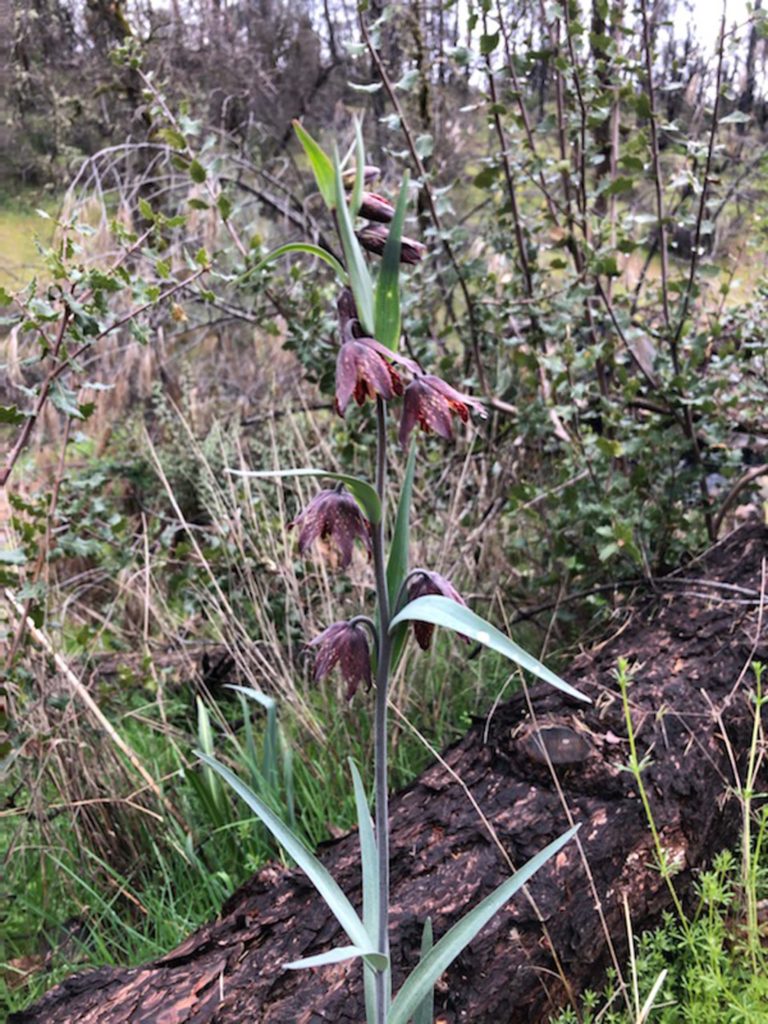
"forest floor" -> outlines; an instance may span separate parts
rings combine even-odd
[[[564,827],[568,813],[583,824],[583,855],[560,856],[536,875],[529,890],[539,905],[535,914],[521,897],[506,907],[449,970],[437,993],[437,1021],[524,1024],[547,1021],[569,1001],[566,985],[579,994],[591,989],[619,1006],[606,1021],[640,1021],[639,1003],[665,971],[651,1021],[668,1022],[730,1019],[755,1024],[768,1018],[764,923],[765,878],[747,884],[754,863],[745,849],[742,882],[713,908],[702,894],[702,881],[720,853],[732,847],[745,816],[758,809],[750,804],[768,785],[764,766],[747,785],[743,773],[762,761],[762,724],[754,715],[756,663],[768,664],[768,620],[765,614],[768,528],[754,521],[729,535],[693,563],[631,596],[616,610],[610,636],[575,658],[565,675],[595,701],[584,710],[552,690],[518,695],[481,720],[393,801],[393,895],[401,961],[410,959],[418,945],[419,922],[430,913],[438,936],[505,871],[499,842],[518,864]],[[359,1021],[363,1016],[358,968],[353,964],[285,974],[282,963],[339,942],[338,930],[299,872],[271,863],[227,900],[220,917],[153,964],[133,969],[107,968],[70,978],[26,1012],[10,1017],[14,1024],[102,1023],[151,1018],[151,1007],[162,1005],[169,1021],[234,1024],[246,1018],[263,1022]],[[674,872],[658,871],[649,824],[631,772],[625,714],[629,708],[654,825],[666,848],[678,851]],[[624,900],[635,935],[658,923],[664,915],[684,905],[690,917],[664,927],[681,929],[682,944],[667,950],[641,938],[640,955],[629,964]],[[359,890],[357,838],[350,834],[323,846],[323,860],[346,891]],[[535,741],[549,727],[577,734],[581,756],[561,761],[555,742],[548,765]],[[620,658],[628,661],[630,686],[626,703],[615,680]],[[557,980],[547,944],[554,942],[567,983]],[[604,982],[612,962],[626,982]],[[733,956],[730,971],[722,969],[726,951]],[[602,908],[602,922],[594,911],[595,894]]]

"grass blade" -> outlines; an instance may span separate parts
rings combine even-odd
[[[301,841],[275,813],[247,786],[232,772],[217,760],[201,751],[195,751],[198,757],[218,774],[246,803],[309,878],[351,941],[355,946],[367,951],[370,945],[367,932],[359,916],[346,896],[322,863],[304,845]]]
[[[197,695],[196,699],[198,720],[198,741],[202,750],[209,755],[213,755],[214,749],[213,733],[210,722],[209,712],[201,698]],[[219,815],[223,811],[224,794],[219,780],[210,769],[204,767],[203,772],[204,782],[213,807]]]
[[[572,838],[580,826],[576,826],[565,833],[542,850],[451,928],[420,962],[406,980],[392,1004],[386,1024],[408,1024],[440,976],[486,924],[536,872]]]
[[[376,286],[374,318],[375,337],[382,344],[392,351],[396,351],[400,342],[401,322],[399,279],[402,234],[408,198],[408,186],[409,176],[407,170],[403,177],[401,188],[382,257]]]
[[[570,696],[591,704],[591,699],[567,683],[491,624],[467,608],[448,598],[440,596],[425,596],[412,601],[393,618],[390,627],[390,634],[403,621],[422,621],[449,628],[476,641],[508,658],[527,671]]]

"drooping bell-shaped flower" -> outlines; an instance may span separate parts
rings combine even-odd
[[[320,491],[289,525],[289,529],[297,527],[299,531],[299,551],[303,555],[309,547],[317,541],[330,541],[339,552],[341,569],[346,569],[351,561],[355,538],[361,539],[370,557],[371,551],[371,532],[370,523],[363,515],[356,501],[343,487],[339,487]]]
[[[358,240],[365,249],[377,255],[383,254],[389,232],[388,228],[383,224],[370,224],[357,232]],[[400,262],[408,264],[416,264],[426,255],[427,250],[425,245],[413,239],[402,237],[401,241]]]
[[[413,601],[420,597],[432,595],[442,596],[450,599],[466,607],[466,603],[450,581],[439,573],[421,569],[412,571],[412,577],[408,587],[408,600]],[[415,620],[413,622],[414,634],[418,644],[424,651],[429,648],[434,630],[434,624]],[[469,638],[459,634],[460,638],[469,643]]]
[[[400,378],[396,371],[384,357],[382,353],[392,354],[373,339],[352,337],[348,332],[347,338],[342,344],[337,357],[335,403],[337,412],[343,417],[353,395],[358,405],[363,405],[367,397],[373,399],[378,395],[386,400],[390,400],[397,394],[403,394],[403,386]]]
[[[312,640],[308,645],[317,648],[314,671],[314,680],[318,682],[325,678],[338,663],[344,681],[347,685],[346,698],[351,701],[361,682],[369,689],[371,685],[371,663],[368,637],[364,626],[353,622],[341,621],[333,624]]]
[[[485,417],[486,412],[483,406],[477,399],[458,391],[437,376],[429,374],[423,374],[414,378],[405,389],[399,434],[399,439],[403,448],[407,448],[412,431],[418,423],[426,432],[433,431],[446,440],[453,440],[452,414],[456,414],[463,422],[467,422],[470,408]]]

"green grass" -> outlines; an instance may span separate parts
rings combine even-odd
[[[15,197],[4,196],[0,202],[0,286],[12,291],[24,287],[31,277],[40,270],[43,261],[36,243],[47,246],[53,237],[54,221],[40,216],[36,207],[51,215],[55,209],[55,200],[48,196],[38,197],[28,193],[22,193]]]
[[[640,1008],[662,972],[666,974],[647,1019],[655,1024],[764,1024],[768,1017],[768,964],[763,940],[755,945],[744,928],[744,896],[738,860],[730,851],[725,851],[716,858],[711,869],[700,876],[697,886],[698,904],[690,921],[682,922],[671,914],[666,914],[659,928],[641,936],[637,946],[634,974]],[[571,1009],[552,1019],[555,1024],[591,1024],[636,1024],[641,1015],[623,1009],[623,1003],[614,981],[610,980],[602,992],[587,991],[582,997],[581,1018]],[[758,894],[764,898],[768,890],[766,880],[767,864],[761,866]],[[762,830],[768,823],[768,817],[763,813]]]

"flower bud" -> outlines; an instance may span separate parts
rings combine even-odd
[[[369,185],[380,176],[380,171],[379,167],[372,165],[365,165],[363,171],[363,177],[364,185]],[[354,186],[356,178],[356,168],[352,168],[343,173],[342,178],[345,189],[351,190]]]
[[[372,192],[365,192],[362,196],[361,206],[359,211],[359,215],[368,220],[383,223],[388,223],[393,219],[395,210],[394,206],[387,198]]]
[[[377,255],[382,255],[389,233],[388,229],[382,224],[371,224],[361,229],[357,234],[358,240],[365,249]],[[400,262],[408,264],[414,264],[420,261],[426,254],[426,247],[418,241],[403,237],[401,243]]]

